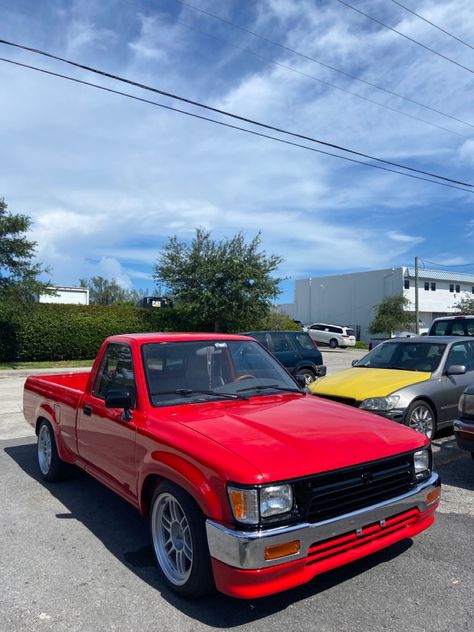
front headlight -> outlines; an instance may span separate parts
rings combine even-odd
[[[425,448],[414,453],[414,467],[415,477],[417,480],[425,478],[430,472],[431,464],[431,459],[430,448]]]
[[[370,398],[363,400],[360,406],[361,409],[370,410],[388,411],[393,409],[396,405],[400,399],[398,395],[391,395],[393,396]]]
[[[293,496],[292,487],[287,484],[283,485],[279,485],[264,487],[260,489],[260,514],[262,518],[267,518],[276,515],[288,513],[292,509],[293,503]]]
[[[292,486],[288,484],[271,485],[260,488],[242,488],[235,486],[228,486],[228,494],[234,518],[240,523],[252,525],[257,525],[263,519],[283,514],[289,513],[293,506],[293,493]]]

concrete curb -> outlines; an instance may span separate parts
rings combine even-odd
[[[80,372],[89,372],[92,367],[66,367],[58,368],[50,367],[52,368],[22,369],[0,369],[0,379],[10,377],[25,378],[31,375],[46,375],[63,373],[64,374]]]

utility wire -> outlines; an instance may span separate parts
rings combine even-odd
[[[366,13],[350,4],[344,0],[335,0],[339,3],[364,16],[370,20],[399,35],[426,50],[463,69],[474,74],[474,70],[468,67],[463,65],[441,53],[433,49],[409,36]]]
[[[248,48],[233,43],[228,40],[214,35],[208,32],[203,31],[180,20],[174,20],[183,27],[220,42],[235,49],[239,50],[260,60],[304,77],[313,81],[337,90],[354,97],[358,98],[381,108],[412,119],[444,131],[466,139],[471,140],[471,137],[422,118],[379,102],[347,89],[299,70],[297,68],[275,61],[256,52]],[[132,0],[121,0],[129,3]]]
[[[69,60],[44,51],[2,39],[0,39],[1,44],[28,51],[49,58],[54,59],[75,67],[130,85],[173,99],[256,126],[275,132],[318,144],[364,158],[423,175],[467,187],[474,187],[474,184],[457,180],[437,174],[373,156],[368,154],[347,148],[339,145],[287,130],[217,108],[175,94],[98,69]]]
[[[397,0],[392,0],[393,3],[399,6],[408,12],[422,20],[447,35],[466,46],[474,50],[474,46],[473,46],[462,39],[458,37],[439,26],[435,24],[426,18],[419,14],[414,11]]]
[[[258,33],[237,24],[227,19],[182,0],[173,0],[173,1],[202,14],[229,25],[243,32],[251,35],[263,41],[300,57],[304,59],[318,64],[342,75],[360,82],[370,87],[396,97],[440,115],[468,126],[474,129],[474,124],[447,113],[391,90],[370,82],[357,76],[326,63],[318,59],[268,38]]]
[[[0,61],[17,66],[70,81],[79,84],[95,88],[106,92],[125,97],[141,102],[156,106],[166,110],[182,114],[196,119],[213,123],[228,128],[244,132],[259,137],[272,140],[287,145],[300,148],[328,156],[365,166],[442,186],[459,190],[473,194],[473,190],[427,178],[379,165],[377,165],[353,158],[337,154],[273,136],[207,117],[173,107],[157,102],[83,80],[78,79],[64,74],[5,58],[0,57]]]
[[[424,259],[421,260],[431,265],[433,265],[444,268],[460,268],[464,267],[473,268],[474,266],[474,262],[472,263],[460,264],[454,265],[450,265],[442,264],[431,261]]]

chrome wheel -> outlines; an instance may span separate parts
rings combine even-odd
[[[154,550],[161,569],[168,580],[175,586],[182,586],[187,582],[191,574],[193,562],[193,549],[190,526],[186,515],[181,505],[173,495],[167,492],[163,492],[157,497],[152,510],[151,527]]]
[[[429,407],[423,403],[419,403],[413,407],[410,413],[408,421],[408,426],[425,435],[427,438],[432,439],[434,434],[435,424],[433,413]]]
[[[50,429],[47,424],[42,424],[38,436],[38,461],[40,470],[43,475],[47,475],[51,469],[52,455],[52,445]]]

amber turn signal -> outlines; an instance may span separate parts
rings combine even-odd
[[[436,488],[427,494],[426,499],[427,504],[431,504],[440,498],[440,488]]]
[[[300,541],[298,540],[293,541],[265,548],[265,560],[274,560],[283,557],[295,554],[300,552]]]

